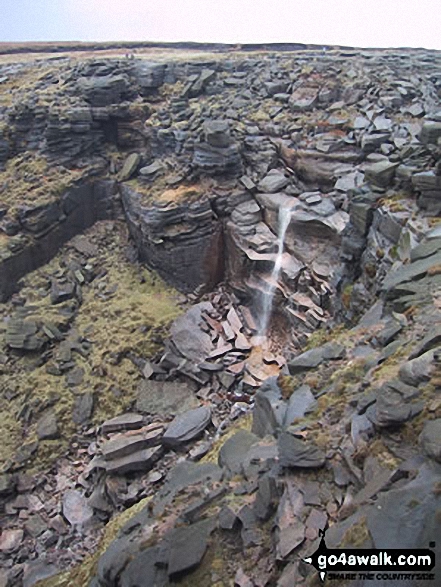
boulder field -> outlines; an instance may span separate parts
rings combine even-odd
[[[324,529],[328,548],[433,549],[437,556],[433,585],[441,580],[441,135],[441,52],[418,49],[368,50],[293,46],[286,50],[235,50],[144,52],[115,56],[62,54],[57,58],[0,60],[0,586],[9,587],[188,587],[313,587],[319,584],[318,572],[304,560],[317,550]],[[354,577],[343,584],[359,587],[395,585],[394,580]],[[279,230],[282,210],[290,214],[282,243]],[[271,308],[267,331],[261,332],[267,307]],[[414,577],[402,585],[429,585]]]

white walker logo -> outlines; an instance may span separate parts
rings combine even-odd
[[[415,580],[435,580],[435,575],[431,571],[435,565],[435,553],[429,549],[384,549],[380,550],[374,549],[328,549],[325,540],[325,530],[320,530],[321,539],[319,547],[310,557],[303,559],[305,563],[312,564],[318,571],[322,583],[328,575],[330,580],[335,579],[377,579],[400,580],[406,579]],[[430,543],[430,547],[434,547],[435,543]]]

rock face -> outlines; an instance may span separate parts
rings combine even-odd
[[[211,419],[211,412],[209,408],[204,407],[200,407],[177,416],[171,423],[164,434],[162,441],[164,445],[173,448],[196,438],[202,433],[209,424]]]
[[[156,64],[137,53],[118,58],[52,59],[0,64],[0,87],[5,89],[0,116],[0,406],[2,415],[0,585],[25,587],[43,579],[43,586],[134,587],[138,585],[234,585],[238,587],[307,586],[317,579],[305,561],[315,550],[325,527],[328,547],[435,549],[437,555],[436,580],[440,581],[441,398],[441,246],[440,53],[421,50],[366,50],[307,47],[265,47],[265,56],[246,46],[232,54],[219,46],[196,59],[162,58]],[[170,290],[144,264],[181,292]],[[97,552],[94,566],[80,561]],[[46,580],[61,568],[66,574]],[[359,577],[352,587],[369,584]]]
[[[198,200],[190,205],[171,202],[163,207],[155,203],[151,206],[144,205],[139,195],[123,186],[123,201],[130,230],[138,248],[141,260],[145,261],[167,281],[182,291],[190,292],[197,288],[210,289],[222,278],[223,272],[222,246],[223,240],[222,226],[216,221],[208,199]]]
[[[114,181],[91,184],[69,190],[63,194],[60,201],[52,205],[29,209],[26,215],[26,219],[20,223],[23,228],[23,241],[17,249],[9,252],[5,258],[0,257],[0,269],[2,276],[0,283],[0,300],[6,300],[16,290],[18,280],[22,277],[50,260],[62,244],[94,224],[98,220],[113,217],[119,207],[114,198]]]

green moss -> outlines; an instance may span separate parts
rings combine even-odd
[[[22,204],[33,205],[43,205],[58,197],[62,194],[85,174],[85,170],[71,170],[60,165],[52,165],[41,155],[26,153],[9,160],[6,165],[5,171],[1,174],[2,184],[0,195],[1,200],[10,207],[9,214],[13,213],[14,207]]]
[[[94,424],[98,424],[128,409],[134,398],[141,376],[139,370],[127,356],[131,354],[141,358],[152,358],[162,347],[162,339],[166,336],[169,323],[182,312],[177,302],[183,298],[153,273],[127,262],[123,254],[124,234],[115,229],[117,225],[103,222],[91,229],[97,239],[103,238],[106,245],[90,263],[100,268],[101,276],[82,288],[83,303],[73,321],[60,314],[63,305],[52,305],[47,294],[48,275],[56,274],[69,254],[69,246],[46,266],[27,276],[22,293],[33,307],[34,317],[44,322],[54,322],[63,332],[70,327],[69,340],[75,344],[80,338],[90,341],[89,353],[83,356],[75,352],[72,357],[76,367],[84,371],[82,383],[72,388],[66,387],[65,375],[57,376],[46,371],[47,365],[35,366],[35,355],[23,356],[9,367],[8,381],[0,384],[0,391],[7,391],[7,386],[14,385],[18,392],[17,398],[10,402],[0,400],[2,429],[9,432],[0,452],[0,463],[5,464],[24,440],[36,439],[36,422],[47,404],[53,406],[62,436],[58,441],[41,442],[31,465],[33,471],[44,470],[66,452],[69,440],[77,429],[72,417],[75,396],[91,391],[95,396]],[[32,425],[24,437],[16,417],[24,405],[33,410]],[[4,304],[0,309],[6,315],[15,310]],[[58,348],[56,343],[53,350],[55,360]],[[109,234],[113,243],[109,247]]]
[[[367,522],[366,517],[362,517],[358,522],[350,527],[345,533],[340,544],[341,548],[350,547],[361,547],[370,540],[370,536],[369,531],[367,527]]]
[[[353,284],[349,284],[345,286],[341,295],[341,300],[343,304],[346,309],[349,309],[352,295],[353,288]]]
[[[131,518],[139,513],[148,505],[150,498],[145,498],[133,506],[113,518],[106,526],[99,544],[98,550],[92,555],[88,557],[79,565],[68,571],[37,583],[37,587],[71,587],[75,584],[75,587],[87,587],[96,572],[96,568],[99,558],[116,538],[119,531]]]
[[[331,341],[344,343],[345,338],[349,331],[347,329],[344,325],[338,325],[330,329],[323,329],[325,328],[318,329],[312,333],[307,342],[305,346],[305,350],[310,350],[313,348],[321,346]]]
[[[376,438],[378,439],[373,440],[366,449],[369,455],[377,458],[378,461],[382,466],[391,470],[395,470],[399,465],[400,461],[397,457],[392,454],[386,446],[381,438]]]

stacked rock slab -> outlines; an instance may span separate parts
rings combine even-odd
[[[204,126],[204,131],[205,140],[195,145],[193,161],[193,165],[202,172],[211,175],[217,175],[238,176],[242,174],[242,164],[240,155],[238,145],[234,143],[230,137],[228,123],[221,120],[215,120],[211,121],[207,121]]]
[[[136,243],[141,260],[157,271],[169,284],[184,292],[191,292],[197,288],[210,289],[223,277],[223,258],[222,253],[223,233],[221,224],[216,220],[208,198],[202,197],[190,204],[175,202],[163,206],[160,202],[144,203],[141,196],[124,184],[122,188],[123,203],[130,231]]]

